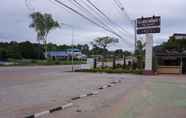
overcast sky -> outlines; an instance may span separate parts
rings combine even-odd
[[[23,41],[28,40],[36,43],[36,35],[33,29],[31,29],[28,27],[32,20],[29,18],[29,14],[33,12],[33,10],[52,14],[55,19],[62,23],[69,24],[74,27],[75,35],[75,44],[82,43],[90,43],[94,38],[108,35],[113,36],[109,33],[100,28],[92,24],[70,11],[54,4],[48,0],[30,0],[29,4],[30,10],[25,4],[25,0],[2,0],[0,7],[0,41]],[[185,13],[186,9],[186,0],[120,0],[123,4],[131,19],[134,19],[139,17],[144,16],[160,15],[162,23],[161,26],[161,34],[154,34],[154,40],[155,44],[159,44],[162,42],[167,40],[169,36],[175,33],[186,33],[186,17]],[[113,0],[90,0],[95,3],[97,7],[101,9],[106,14],[117,24],[124,28],[131,34],[133,33],[133,28],[126,16],[122,12],[117,9],[116,4],[114,4]],[[71,44],[71,28],[67,26],[62,26],[61,29],[53,30],[50,34],[48,38],[49,42],[52,42],[58,44]],[[132,50],[134,41],[133,37],[127,35],[125,41],[123,40],[118,44],[113,46],[112,48],[119,48]],[[68,0],[60,0],[69,5]],[[114,26],[117,30],[117,25]],[[71,7],[76,8],[75,5]],[[81,2],[83,0],[77,0]],[[142,36],[139,38],[142,39]]]

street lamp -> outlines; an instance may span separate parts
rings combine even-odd
[[[71,43],[72,47],[71,52],[71,56],[72,68],[72,72],[74,72],[74,26],[68,24],[62,23],[61,24],[71,28]]]

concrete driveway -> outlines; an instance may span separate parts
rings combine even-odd
[[[94,91],[99,91],[99,95],[84,98],[79,100],[73,101],[74,106],[71,108],[41,117],[42,118],[105,118],[103,117],[112,118],[163,118],[167,117],[172,118],[186,118],[186,76],[172,75],[151,76],[147,76],[124,74],[106,74],[76,73],[64,72],[70,70],[72,66],[36,66],[34,67],[6,67],[0,68],[0,117],[5,118],[23,118],[29,115],[47,110],[54,107],[68,103],[71,98],[77,96]],[[116,85],[110,88],[107,88],[103,90],[98,90],[99,87],[105,85],[114,80],[122,80],[122,83]]]

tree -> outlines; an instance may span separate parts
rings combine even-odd
[[[160,47],[165,50],[172,50],[176,51],[181,52],[184,50],[186,50],[186,39],[182,39],[176,40],[175,38],[171,37],[168,41],[161,44]]]
[[[8,56],[7,58],[7,53],[5,49],[1,49],[0,47],[0,60],[4,60],[2,61],[7,60]]]
[[[59,28],[60,26],[58,22],[54,20],[50,14],[45,13],[43,14],[39,12],[35,12],[30,15],[30,16],[32,19],[32,23],[30,25],[31,28],[34,28],[37,34],[37,40],[39,41],[43,41],[45,52],[45,58],[48,58],[47,53],[47,37],[50,31],[56,28]]]
[[[26,42],[22,42],[18,44],[19,46],[19,50],[18,50],[21,54],[22,58],[27,59],[43,59],[44,58],[43,53],[43,49],[41,45],[39,44],[34,44],[28,41],[24,41]]]
[[[120,41],[116,38],[112,38],[114,37],[105,36],[107,37],[99,37],[92,42],[90,43],[94,46],[98,46],[96,47],[103,48],[105,50],[106,50],[108,46],[114,43],[118,43]]]
[[[86,44],[83,45],[79,44],[76,46],[74,47],[80,49],[82,53],[88,56],[89,56],[89,51],[90,53],[89,46]]]
[[[135,57],[137,58],[137,62],[140,69],[144,68],[143,67],[143,63],[144,61],[145,49],[144,51],[145,44],[143,44],[139,39],[137,42],[137,49],[135,51]]]
[[[124,53],[123,54],[123,50],[121,49],[117,49],[116,51],[115,49],[114,55],[115,55],[120,58],[122,58]]]
[[[97,38],[92,42],[91,43],[93,47],[93,48],[97,49],[96,48],[100,49],[99,48],[103,49],[102,53],[103,52],[102,54],[103,56],[102,63],[102,68],[104,65],[104,61],[107,51],[108,46],[115,43],[118,43],[120,41],[116,38],[112,38],[114,37],[105,36],[107,37],[99,37]]]

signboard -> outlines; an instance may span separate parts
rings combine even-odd
[[[87,63],[86,64],[82,64],[81,67],[81,69],[92,69],[94,66],[94,60],[95,62],[94,58],[87,58]]]
[[[137,30],[137,34],[142,34],[155,33],[160,33],[160,27],[155,27],[157,28],[153,28],[139,29]]]
[[[136,23],[137,27],[137,34],[141,34],[156,33],[160,33],[160,30],[161,20],[160,16],[152,16],[154,17],[138,18],[137,21],[137,25]]]

